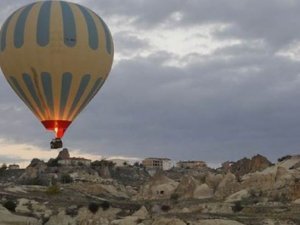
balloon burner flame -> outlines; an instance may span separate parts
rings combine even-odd
[[[71,121],[59,120],[44,120],[46,121],[41,121],[45,128],[48,130],[54,131],[56,138],[62,138],[65,132],[71,123]]]

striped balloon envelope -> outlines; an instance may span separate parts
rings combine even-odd
[[[101,88],[111,69],[114,51],[112,38],[109,29],[102,19],[94,12],[80,5],[63,1],[42,1],[27,5],[17,10],[6,20],[1,29],[0,38],[0,66],[9,84],[17,94],[47,129],[55,132],[57,138],[61,138],[68,127],[75,118],[84,108]]]

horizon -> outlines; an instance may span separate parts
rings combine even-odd
[[[69,149],[67,149],[69,153],[71,158],[75,157],[76,158],[82,158],[87,159],[92,161],[103,160],[113,161],[114,160],[123,160],[127,161],[131,165],[132,165],[136,162],[137,162],[141,163],[144,159],[149,158],[156,158],[155,156],[151,156],[143,158],[129,157],[118,156],[102,157],[100,155],[88,154],[81,153],[81,151],[79,150],[75,150],[73,151]],[[26,158],[25,160],[19,161],[13,161],[13,158],[9,159],[7,160],[9,161],[0,161],[0,165],[4,165],[4,164],[8,166],[11,165],[16,164],[20,166],[20,169],[24,169],[28,167],[30,164],[32,160],[36,158],[45,162],[48,162],[50,159],[57,158],[59,153],[65,148],[58,150],[54,150],[50,153],[43,156],[30,158]],[[199,159],[190,159],[184,160],[180,159],[174,160],[176,159],[169,158],[174,166],[175,166],[177,162],[184,161],[203,161],[206,163],[207,167],[214,169],[220,168],[224,162],[236,162],[245,158],[251,159],[256,156],[259,155],[265,157],[272,163],[277,163],[279,159],[288,155],[283,155],[275,160],[271,160],[267,157],[263,155],[259,154],[256,154],[249,157],[244,156],[239,159],[235,160],[229,160],[217,162],[211,162]],[[294,157],[296,156],[300,156],[300,154],[292,154],[290,155]],[[35,150],[35,152],[40,152],[36,150]],[[45,151],[41,151],[42,154]],[[26,151],[30,151],[32,150],[28,150]],[[0,156],[1,158],[1,153]]]

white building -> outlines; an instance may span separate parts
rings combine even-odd
[[[166,158],[147,158],[142,161],[143,166],[147,169],[152,169],[167,170],[171,169],[173,167],[173,163],[170,159]]]

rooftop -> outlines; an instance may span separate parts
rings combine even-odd
[[[158,160],[171,161],[171,159],[167,158],[154,158],[151,157],[143,159],[146,160]]]

